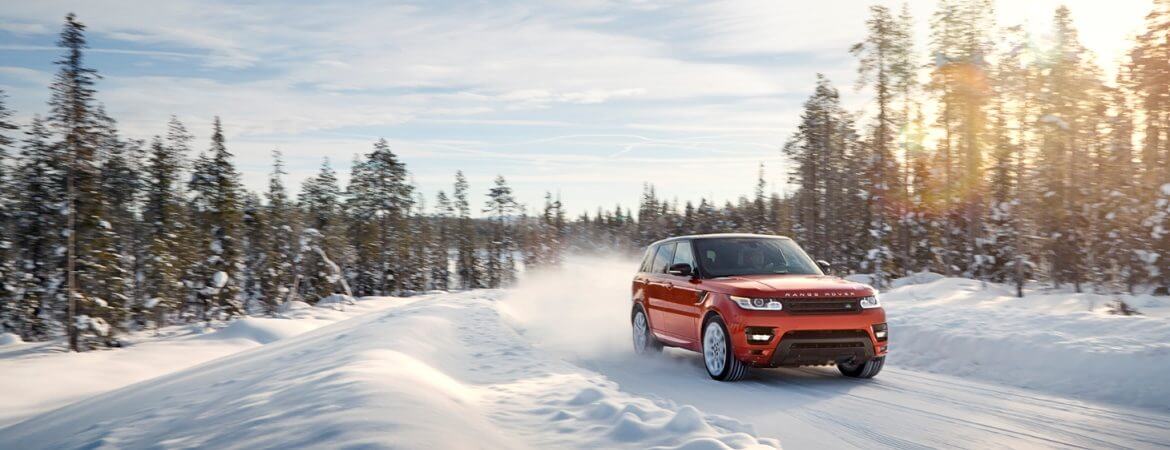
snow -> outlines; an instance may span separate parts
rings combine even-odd
[[[1024,300],[1011,298],[1009,287],[924,273],[892,281],[882,298],[890,316],[892,354],[883,373],[873,380],[847,379],[831,368],[754,370],[742,383],[718,383],[707,378],[698,354],[672,349],[652,358],[633,355],[629,341],[630,278],[637,262],[603,259],[574,259],[562,271],[533,274],[516,289],[434,294],[403,299],[359,299],[343,311],[296,302],[282,304],[280,318],[237,319],[208,334],[197,334],[194,327],[170,327],[157,336],[134,336],[128,348],[67,355],[40,343],[0,346],[0,384],[16,395],[0,395],[0,448],[627,448],[842,448],[1032,448],[1036,447],[1147,448],[1170,444],[1170,417],[1164,380],[1170,300],[1162,297],[1126,297],[1144,316],[1122,317],[1105,314],[1105,296],[1036,289]]]
[[[907,283],[881,295],[887,311],[893,350],[892,365],[987,381],[1084,399],[1170,411],[1170,385],[1164,378],[1170,371],[1170,297],[1077,294],[1062,290],[1028,290],[1024,299],[1014,297],[1014,287],[955,278],[941,278],[919,284]],[[1140,316],[1119,316],[1107,314],[1108,304],[1120,297],[1144,314]]]
[[[21,336],[11,333],[0,333],[0,347],[7,346],[14,346],[19,344],[23,344],[23,340],[19,337]]]
[[[213,286],[218,289],[223,288],[228,283],[229,278],[227,273],[223,271],[217,271],[213,276]]]
[[[1008,363],[1018,363],[1015,353],[1001,364],[982,360],[983,368],[971,365],[963,347],[954,352],[913,342],[923,335],[910,325],[916,321],[954,321],[954,334],[978,334],[958,327],[998,320],[1000,316],[964,316],[964,312],[943,310],[932,316],[925,308],[910,316],[906,292],[943,294],[956,289],[955,296],[981,285],[977,281],[949,279],[935,273],[920,273],[890,282],[892,289],[881,297],[890,315],[892,352],[882,373],[871,381],[845,379],[832,367],[753,370],[746,380],[736,383],[718,383],[707,378],[700,354],[668,348],[660,357],[646,359],[631,354],[629,339],[630,280],[638,262],[578,259],[567,262],[564,273],[530,278],[498,305],[507,320],[535,347],[606,376],[624,391],[668,405],[692,405],[709,419],[727,416],[754,435],[778,438],[785,448],[1028,448],[1040,447],[1143,448],[1170,444],[1170,411],[1152,401],[1137,402],[1125,391],[1165,393],[1170,383],[1155,380],[1160,371],[1150,369],[1149,376],[1089,379],[1097,374],[1046,367],[1047,360],[1039,359],[1022,362],[1017,370],[1029,379],[1083,386],[1113,384],[1103,390],[1119,395],[1096,397],[1080,392],[1029,385],[992,373]],[[1016,313],[1012,305],[986,304],[982,308],[1001,309],[1002,317],[1029,316],[1026,322],[1003,323],[1000,339],[1045,328],[1044,317],[1035,310]],[[1144,297],[1135,306],[1147,305],[1147,318],[1165,313],[1147,303],[1163,304],[1160,298]],[[1159,344],[1168,340],[1133,328],[1128,332]],[[1098,311],[1085,314],[1095,320],[1119,319]],[[926,359],[937,363],[927,371],[914,366]],[[1107,397],[1109,404],[1089,399]],[[1032,345],[1049,345],[1040,339]],[[929,351],[929,358],[916,354]]]
[[[630,395],[604,376],[536,350],[501,320],[495,305],[502,291],[474,291],[402,304],[248,351],[69,405],[0,431],[0,443],[9,448],[186,447],[221,448],[651,448],[726,449],[779,448],[777,440],[756,437],[749,426],[729,418],[709,416],[690,406],[678,406]],[[254,326],[243,327],[251,337]]]
[[[1170,183],[1166,183],[1161,186],[1160,189],[1163,195],[1168,196],[1170,196]]]
[[[42,412],[60,407],[97,394],[184,369],[218,358],[252,348],[361,314],[386,308],[405,300],[362,301],[343,312],[327,308],[312,308],[285,312],[282,318],[252,318],[234,321],[222,329],[204,334],[202,324],[166,327],[157,333],[150,331],[120,337],[126,348],[94,351],[77,354],[63,353],[63,342],[31,343],[0,346],[0,386],[4,386],[4,395],[0,395],[0,428]],[[4,445],[0,438],[0,448],[11,448]]]

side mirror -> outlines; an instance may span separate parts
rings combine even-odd
[[[672,265],[668,268],[667,273],[672,275],[679,276],[688,277],[693,275],[693,269],[691,265],[686,263],[678,263]]]
[[[817,260],[816,263],[825,274],[828,275],[832,273],[832,269],[831,264],[824,260]]]

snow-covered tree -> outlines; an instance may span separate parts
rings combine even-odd
[[[240,234],[242,227],[242,193],[238,174],[232,162],[232,155],[226,147],[221,120],[215,117],[210,149],[196,158],[189,186],[192,196],[190,203],[199,242],[201,246],[199,259],[190,270],[189,286],[193,291],[200,318],[210,320],[221,314],[236,315],[244,313],[242,291],[244,266]]]

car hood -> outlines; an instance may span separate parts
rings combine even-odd
[[[733,295],[749,297],[804,298],[852,298],[873,295],[874,291],[870,286],[861,283],[851,282],[835,276],[815,275],[743,275],[702,280],[710,291]]]

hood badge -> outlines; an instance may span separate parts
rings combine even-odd
[[[824,291],[822,292],[785,292],[782,296],[786,298],[809,298],[818,297],[822,298],[827,297],[854,297],[858,295],[852,291]]]

